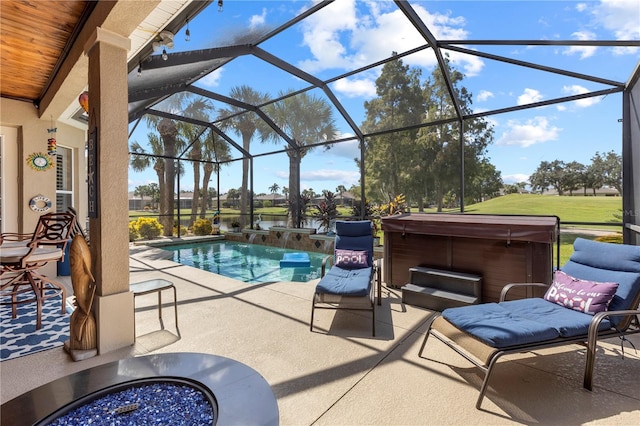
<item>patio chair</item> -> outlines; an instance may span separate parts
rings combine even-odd
[[[77,235],[81,235],[89,245],[90,241],[89,235],[82,227],[78,219],[78,215],[76,210],[72,207],[68,207],[67,211],[76,217],[76,219],[72,228],[71,232],[69,236],[71,240]]]
[[[42,324],[42,305],[45,299],[61,296],[61,315],[66,312],[66,293],[64,285],[51,278],[41,274],[38,270],[50,262],[63,261],[70,234],[75,221],[75,215],[68,213],[47,213],[40,217],[29,242],[21,246],[3,247],[0,253],[2,269],[0,269],[0,295],[4,297],[10,297],[10,301],[3,301],[2,304],[12,304],[12,317],[17,318],[17,304],[36,302],[37,321],[36,330],[40,329]]]
[[[445,309],[441,315],[435,315],[419,351],[421,358],[429,336],[434,336],[474,364],[484,372],[484,378],[475,408],[480,408],[492,372],[499,358],[505,355],[570,344],[580,344],[587,347],[583,387],[592,391],[593,373],[598,339],[617,336],[621,338],[623,355],[626,335],[640,332],[640,246],[604,243],[579,238],[574,241],[574,252],[561,271],[556,271],[551,286],[535,283],[521,283],[508,285],[502,290],[500,302]],[[547,289],[545,297],[506,301],[509,290],[520,286],[543,286]]]
[[[377,264],[373,260],[373,245],[372,222],[368,220],[362,221],[336,221],[336,234],[334,246],[334,255],[328,256],[323,260],[321,268],[321,278],[316,287],[312,302],[310,330],[313,331],[315,309],[371,310],[372,314],[372,332],[375,337],[375,295],[374,280],[377,280],[378,296],[378,305],[380,305],[381,283],[380,271]],[[326,268],[331,263],[331,267],[325,275]]]

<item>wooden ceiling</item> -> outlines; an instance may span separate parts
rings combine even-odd
[[[0,26],[1,30],[0,41],[0,80],[1,96],[36,102],[41,98],[65,57],[68,47],[72,44],[85,20],[97,2],[81,0],[55,1],[44,1],[36,0],[28,1],[0,0]]]

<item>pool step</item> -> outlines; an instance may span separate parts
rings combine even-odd
[[[280,268],[299,267],[310,267],[310,259],[308,253],[285,253],[282,260],[280,262]]]

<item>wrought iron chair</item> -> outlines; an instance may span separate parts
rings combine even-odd
[[[70,234],[75,223],[75,216],[70,213],[48,213],[40,217],[34,232],[28,242],[21,241],[22,245],[3,245],[0,255],[2,269],[0,269],[0,296],[11,299],[0,303],[12,305],[12,317],[17,318],[17,304],[36,302],[37,321],[35,329],[40,329],[42,324],[42,305],[46,299],[61,296],[61,314],[65,314],[66,306],[66,291],[64,285],[53,279],[42,274],[39,269],[51,262],[64,261],[65,247],[69,242]]]

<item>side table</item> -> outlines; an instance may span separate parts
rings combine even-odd
[[[162,317],[162,297],[161,295],[163,290],[173,289],[174,298],[175,325],[179,335],[178,322],[177,299],[177,292],[174,284],[170,281],[163,279],[153,279],[149,280],[130,284],[130,289],[133,293],[135,297],[148,294],[155,292],[158,294],[158,311],[159,319],[162,329],[164,329],[164,325]]]

